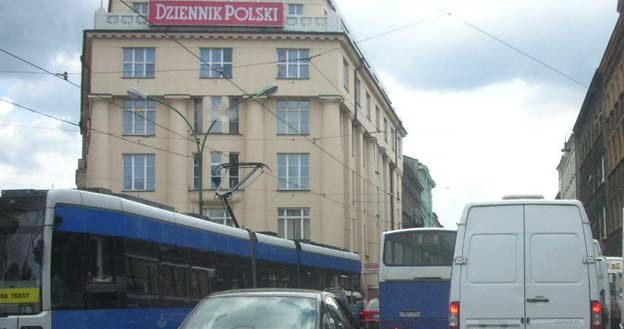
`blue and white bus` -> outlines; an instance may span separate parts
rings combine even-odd
[[[29,191],[5,191],[0,199],[0,329],[50,329],[177,328],[195,304],[212,292],[235,288],[270,287],[322,289],[339,286],[349,289],[360,284],[361,263],[358,255],[238,229],[146,205],[115,196],[74,190]]]
[[[438,228],[419,228],[385,232],[382,237],[380,273],[380,329],[448,329],[448,305],[450,286],[451,268],[456,236],[456,231]]]

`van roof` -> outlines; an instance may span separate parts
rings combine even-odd
[[[462,214],[459,224],[465,224],[468,212],[471,208],[476,207],[498,206],[517,205],[564,205],[575,206],[580,209],[583,209],[583,206],[581,202],[577,200],[556,200],[520,199],[514,199],[512,200],[493,201],[487,202],[480,202],[470,203],[466,205]],[[583,222],[587,221],[587,217],[583,216]]]
[[[390,234],[399,232],[403,232],[422,231],[440,231],[457,232],[457,230],[456,229],[452,229],[436,227],[428,227],[424,228],[415,228],[403,229],[388,231],[384,232],[384,234]]]

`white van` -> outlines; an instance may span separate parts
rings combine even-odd
[[[469,328],[492,329],[602,329],[602,311],[591,231],[588,219],[581,203],[577,201],[551,201],[522,199],[485,203],[470,204],[465,207],[458,229],[451,280],[449,329]]]

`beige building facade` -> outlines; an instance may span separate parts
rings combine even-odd
[[[353,251],[361,254],[364,271],[362,290],[372,295],[377,289],[376,267],[379,263],[379,239],[382,231],[401,228],[402,139],[406,132],[380,82],[356,45],[334,4],[327,0],[306,0],[282,3],[285,17],[282,25],[277,27],[153,26],[147,18],[151,3],[110,0],[109,8],[96,11],[95,28],[84,32],[83,65],[82,125],[83,153],[76,176],[77,186],[85,188],[104,188],[173,206],[179,212],[198,212],[198,167],[193,129],[201,139],[209,128],[203,161],[204,215],[231,225],[221,202],[215,198],[216,188],[235,185],[246,172],[221,174],[215,170],[219,163],[262,162],[272,169],[232,197],[232,206],[241,227],[275,233],[290,239],[304,239]],[[277,84],[277,92],[261,97],[251,96],[270,82]],[[127,96],[131,88],[149,95],[148,101]]]

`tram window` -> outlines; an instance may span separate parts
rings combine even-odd
[[[216,263],[215,291],[219,291],[231,289],[251,288],[251,265],[249,259],[244,258],[231,255],[219,254],[215,254]]]
[[[191,297],[197,302],[206,297],[211,293],[212,289],[212,282],[215,275],[215,270],[207,268],[193,267],[191,270]]]
[[[297,266],[293,264],[278,263],[262,260],[258,260],[257,265],[257,274],[258,286],[262,288],[297,288]]]
[[[88,283],[114,283],[113,270],[113,238],[108,237],[88,236],[87,239],[87,250],[88,254],[87,261],[87,279]]]
[[[79,309],[85,307],[85,302],[83,296],[83,291],[86,280],[85,274],[86,270],[85,262],[86,256],[85,252],[86,248],[85,236],[80,234],[59,232],[54,232],[52,247],[51,276],[52,309]]]
[[[187,289],[188,281],[188,269],[186,265],[182,264],[171,264],[163,263],[160,267],[160,276],[164,306],[183,306],[189,304]]]
[[[140,307],[148,307],[159,306],[159,296],[158,251],[157,245],[152,243],[136,240],[126,239],[124,252],[125,262],[125,279],[127,291],[127,307],[133,308]]]

